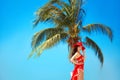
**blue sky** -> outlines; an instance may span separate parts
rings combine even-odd
[[[40,57],[35,59],[33,58],[29,59],[31,60],[26,60],[31,50],[31,40],[34,33],[45,28],[50,27],[53,25],[51,24],[44,24],[42,23],[38,25],[39,26],[34,29],[32,29],[32,21],[33,21],[35,17],[34,13],[37,9],[45,4],[48,0],[1,0],[0,3],[0,11],[1,9],[0,16],[0,31],[0,62],[0,80],[70,80],[70,73],[73,69],[73,65],[69,62],[68,57],[68,53],[67,44],[60,43],[60,44],[54,47],[43,52],[43,53]],[[119,70],[120,65],[119,60],[120,62],[120,33],[119,28],[120,30],[119,24],[120,26],[119,18],[120,18],[119,14],[120,14],[119,8],[120,8],[119,4],[119,0],[87,0],[86,5],[85,3],[84,7],[86,11],[86,15],[84,21],[84,25],[86,25],[92,23],[102,23],[108,25],[113,31],[114,38],[112,44],[110,41],[105,35],[97,34],[90,35],[90,36],[101,48],[104,54],[104,66],[102,70],[100,70],[100,63],[98,59],[94,54],[94,53],[91,49],[87,48],[86,50],[86,54],[87,58],[85,64],[85,72],[84,76],[85,80],[120,80],[120,78],[118,74],[120,74],[120,68]]]

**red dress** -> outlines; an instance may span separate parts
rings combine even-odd
[[[73,72],[72,70],[71,80],[79,80],[77,79],[78,75],[78,69],[82,70],[83,71],[84,71],[84,56],[82,55],[76,59],[78,62],[83,62],[83,64],[77,65],[76,63],[74,68]]]

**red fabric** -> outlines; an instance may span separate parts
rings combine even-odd
[[[76,59],[78,62],[83,62],[83,64],[77,65],[75,65],[74,70],[72,72],[71,80],[79,80],[77,79],[78,75],[78,69],[85,71],[84,70],[84,56],[82,55]]]
[[[82,46],[82,51],[86,50],[85,49],[85,48],[82,43],[83,42],[78,42],[74,44],[73,47],[76,47],[78,44],[78,46]]]

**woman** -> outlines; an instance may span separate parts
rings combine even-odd
[[[70,61],[75,65],[74,68],[74,69],[71,74],[71,80],[83,80],[84,78],[84,68],[85,54],[85,49],[83,45],[82,46],[82,42],[77,42],[77,43],[73,45],[73,52],[72,50]],[[79,52],[82,50],[83,55]]]

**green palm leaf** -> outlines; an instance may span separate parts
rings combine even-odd
[[[63,31],[63,29],[61,28],[48,28],[43,30],[42,30],[38,32],[33,36],[32,41],[32,47],[34,48],[41,44],[44,40],[46,40],[50,38],[56,34],[58,33],[62,33]]]
[[[46,6],[42,8],[39,9],[36,13],[37,17],[34,21],[34,26],[36,26],[40,21],[42,22],[45,21],[43,22],[50,21],[59,20],[60,22],[59,17],[61,19],[62,17],[62,20],[66,17],[64,13],[61,11],[63,10],[61,10],[55,6],[51,5],[47,6],[46,8]]]
[[[98,57],[102,65],[103,65],[104,60],[102,51],[101,50],[97,44],[91,39],[87,37],[86,38],[86,43],[85,41],[86,46],[91,47],[95,52],[97,56],[98,54]]]
[[[90,33],[94,31],[98,32],[102,32],[102,33],[107,35],[110,39],[112,41],[113,36],[112,31],[110,28],[102,24],[90,24],[88,25],[83,27],[82,30],[86,32]]]
[[[43,51],[44,50],[50,48],[54,46],[61,41],[65,41],[67,39],[68,35],[68,33],[64,32],[63,33],[57,34],[52,37],[49,39],[45,41],[40,45],[34,49],[33,49],[28,58],[30,58],[36,51],[37,55],[37,56],[41,56],[40,55]]]

